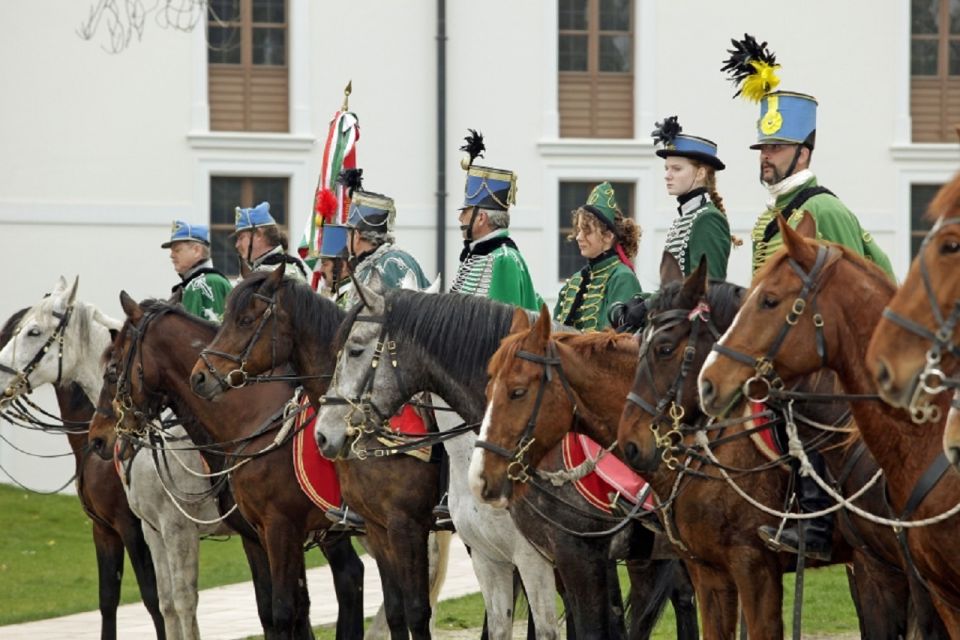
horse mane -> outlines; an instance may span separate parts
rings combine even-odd
[[[491,355],[496,351],[502,338],[508,334],[514,311],[513,306],[479,297],[455,293],[429,294],[408,290],[390,290],[385,294],[386,316],[386,331],[397,342],[409,340],[431,354],[445,371],[483,372]],[[348,327],[364,307],[358,304],[348,315],[344,327]]]
[[[15,312],[4,324],[2,328],[0,328],[0,348],[3,348],[12,339],[14,331],[25,314],[29,311],[30,307],[25,307]]]
[[[146,299],[138,303],[142,310],[147,313],[172,314],[188,320],[193,321],[197,324],[216,331],[219,327],[217,324],[195,315],[187,311],[180,303],[174,304],[168,301],[159,299]]]
[[[722,281],[709,281],[705,295],[710,311],[711,317],[718,328],[725,330],[733,321],[742,304],[745,288],[734,283]],[[681,293],[683,284],[681,281],[667,283],[650,301],[650,312],[654,314],[661,312],[677,309],[677,299]]]
[[[326,343],[332,342],[340,326],[347,314],[332,301],[316,293],[307,283],[291,278],[284,278],[278,289],[284,292],[285,306],[290,317],[294,335],[312,335]],[[234,288],[227,300],[226,312],[232,315],[246,308],[271,272],[265,271],[257,271],[250,274]]]
[[[945,185],[939,190],[930,203],[925,214],[925,219],[932,223],[936,222],[947,215],[950,211],[960,207],[960,173],[953,180]]]

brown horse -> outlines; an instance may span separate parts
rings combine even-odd
[[[234,466],[229,482],[241,516],[227,521],[236,530],[253,529],[242,538],[254,578],[260,619],[268,638],[313,637],[309,622],[309,597],[306,589],[303,544],[315,533],[321,534],[321,548],[330,562],[340,609],[336,636],[350,638],[362,635],[362,565],[347,538],[322,539],[330,523],[300,489],[294,474],[290,436],[275,443],[280,421],[276,419],[292,395],[292,387],[282,382],[261,385],[213,403],[195,396],[189,388],[189,372],[202,347],[214,337],[215,326],[164,302],[148,301],[138,304],[123,292],[120,301],[128,319],[113,343],[107,370],[117,394],[116,401],[123,409],[120,428],[140,429],[139,419],[157,419],[162,406],[170,404],[213,470]],[[116,421],[104,407],[102,420],[93,423],[91,437],[100,441],[99,451],[112,451]],[[109,407],[113,400],[106,386],[99,405]],[[228,496],[221,495],[221,509],[226,508]]]
[[[848,397],[862,438],[886,475],[889,502],[901,520],[918,520],[940,515],[960,501],[960,475],[932,472],[947,470],[940,447],[942,421],[915,425],[905,410],[892,411],[877,399],[875,384],[863,356],[885,305],[892,299],[895,288],[881,270],[844,247],[831,244],[822,245],[810,239],[816,230],[808,214],[795,232],[781,218],[780,227],[785,246],[759,272],[737,318],[720,342],[721,352],[711,354],[699,377],[701,406],[709,413],[718,415],[738,399],[744,382],[750,380],[746,393],[753,395],[769,388],[775,396],[782,385],[825,367],[835,370]],[[904,530],[909,560],[929,586],[934,604],[952,637],[960,637],[960,562],[957,555],[956,520]]]
[[[332,333],[345,316],[335,304],[318,296],[308,287],[284,277],[282,268],[267,274],[254,273],[230,293],[221,329],[193,368],[191,383],[195,392],[219,402],[235,395],[224,391],[242,385],[247,376],[260,375],[288,362],[301,378],[310,400],[317,406],[326,392],[336,360],[336,348]],[[414,638],[428,637],[431,613],[427,539],[433,522],[432,510],[438,499],[438,465],[425,463],[402,454],[374,462],[335,461],[344,500],[365,519],[369,544],[378,566],[384,588],[384,608],[392,636],[406,638],[410,632]]]
[[[867,351],[867,362],[878,384],[880,394],[890,405],[908,409],[918,421],[931,417],[929,400],[931,396],[947,391],[954,392],[960,382],[950,378],[960,371],[960,278],[956,277],[960,268],[960,181],[959,176],[940,190],[930,205],[928,216],[936,222],[925,238],[905,280],[884,311]],[[949,420],[944,436],[944,451],[955,466],[960,463],[960,420]],[[955,400],[954,409],[960,408],[960,401]]]
[[[705,284],[696,272],[683,283],[679,270],[663,273],[664,286],[652,305],[652,312],[629,402],[624,406],[617,437],[627,460],[638,470],[646,471],[659,490],[672,490],[676,476],[661,465],[661,459],[671,459],[678,450],[696,453],[694,438],[687,428],[670,435],[674,422],[670,415],[683,415],[683,424],[696,425],[705,423],[697,403],[696,377],[720,332],[727,331],[743,293],[724,283]],[[908,596],[913,595],[917,622],[924,638],[942,634],[941,624],[922,585],[915,584],[908,593],[906,577],[910,575],[902,562],[897,541],[891,530],[841,513],[838,530],[854,549],[851,588],[864,637],[896,637],[908,631]],[[734,509],[726,517],[735,517],[740,526],[723,526],[716,522],[708,529],[724,532],[721,538],[713,534],[705,544],[701,539],[700,512],[687,510],[683,494],[677,501],[675,520],[707,555],[722,538],[721,546],[730,549],[756,545],[755,531],[763,516],[756,510],[741,514],[742,506],[723,484],[703,483],[690,489],[701,494],[698,499],[710,504],[722,496]],[[848,495],[858,490],[876,473],[877,466],[853,432],[847,446],[837,446],[837,442],[797,420],[808,443],[815,441],[836,481]],[[746,562],[762,559],[762,548],[752,556],[737,557],[736,564],[717,556],[714,567],[724,567],[725,579],[743,582],[755,569]],[[845,414],[845,406],[813,405],[798,405],[798,410],[817,422],[835,422],[838,409]],[[882,484],[875,484],[857,503],[880,514],[886,510]],[[833,392],[833,376],[818,376],[804,384]],[[729,455],[723,451],[734,443],[718,447],[719,455],[742,469],[746,452]],[[769,471],[751,482],[778,482]],[[868,604],[887,615],[875,616],[862,608]],[[735,438],[744,428],[731,426],[728,437]],[[713,432],[713,442],[722,442],[726,434]],[[682,447],[673,447],[681,437],[684,441]],[[740,563],[747,564],[739,574]]]
[[[116,612],[120,600],[125,548],[135,573],[143,602],[154,623],[158,638],[165,638],[164,623],[159,606],[155,573],[149,550],[144,538],[140,521],[131,511],[117,473],[112,463],[90,455],[85,428],[79,431],[68,426],[64,429],[75,458],[78,496],[85,513],[90,517],[97,561],[102,640],[113,640],[117,637]],[[88,424],[95,409],[79,384],[73,383],[53,385],[64,426]],[[30,308],[24,308],[11,316],[0,330],[0,348],[7,344],[20,320]]]

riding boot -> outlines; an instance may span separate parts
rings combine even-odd
[[[330,532],[343,532],[355,535],[366,535],[365,522],[362,517],[343,503],[340,508],[332,508],[327,510],[325,514],[326,518],[334,523],[330,528]]]
[[[439,531],[455,531],[448,504],[449,468],[449,459],[444,449],[440,457],[439,492],[441,496],[439,503],[433,508],[432,513],[434,520],[434,524],[433,529]]]
[[[834,518],[832,513],[810,520],[792,521],[777,538],[777,528],[773,526],[761,526],[758,531],[759,535],[772,549],[798,554],[800,525],[802,526],[805,540],[805,557],[823,561],[830,561]],[[799,475],[796,471],[797,499],[802,512],[811,513],[824,510],[832,504],[832,500],[813,478]],[[816,451],[808,451],[807,456],[815,473],[821,478],[826,479],[826,467],[823,457]]]

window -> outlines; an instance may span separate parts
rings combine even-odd
[[[215,267],[228,276],[235,276],[239,274],[238,258],[233,239],[230,235],[235,230],[235,207],[251,207],[264,201],[270,202],[270,212],[280,228],[289,235],[287,210],[288,194],[288,178],[261,178],[211,177],[210,207],[211,254]]]
[[[960,121],[960,0],[911,0],[911,104],[912,136],[913,142],[955,142]]]
[[[287,36],[287,0],[208,0],[208,96],[210,107],[210,129],[217,131],[289,132],[289,92]]]
[[[558,99],[561,137],[633,138],[634,84],[633,61],[634,0],[559,0],[558,25]]]
[[[915,257],[925,236],[933,225],[925,216],[931,202],[943,185],[939,184],[912,184],[911,189],[911,259]]]
[[[559,189],[559,223],[558,280],[564,280],[584,266],[585,260],[580,254],[577,243],[567,238],[574,232],[572,224],[572,212],[576,210],[586,202],[592,190],[596,185],[597,181],[589,182],[560,182]],[[634,183],[612,182],[618,203],[624,216],[631,217],[634,205]]]

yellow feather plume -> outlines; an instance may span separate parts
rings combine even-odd
[[[763,96],[772,91],[779,85],[780,81],[775,72],[780,68],[780,65],[771,65],[763,61],[753,60],[748,63],[755,69],[755,73],[747,77],[743,82],[741,88],[741,95],[746,99],[755,102],[759,102]]]

